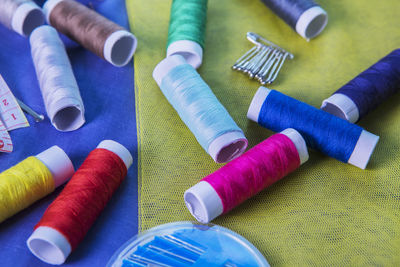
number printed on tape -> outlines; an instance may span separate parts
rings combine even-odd
[[[0,76],[0,112],[2,121],[4,125],[8,131],[24,127],[28,127],[29,124],[24,114],[11,91],[1,75]]]

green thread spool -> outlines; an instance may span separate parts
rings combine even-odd
[[[207,12],[207,4],[208,0],[173,0],[171,8],[170,19],[167,48],[167,57],[173,55],[178,54],[184,57],[189,64],[196,68],[197,68],[201,65],[204,45],[205,31]]]

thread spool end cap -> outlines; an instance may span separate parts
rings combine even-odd
[[[184,57],[187,63],[191,65],[196,69],[200,67],[202,63],[203,51],[202,47],[197,43],[193,41],[187,40],[179,40],[170,44],[167,49],[167,57],[169,57],[173,55],[180,55]]]
[[[301,14],[296,24],[295,29],[296,27],[296,32],[304,38],[308,40],[313,38],[320,34],[327,24],[328,20],[328,16],[326,11],[319,6],[313,6]]]
[[[284,130],[280,133],[286,135],[293,143],[295,146],[298,152],[300,160],[300,165],[304,163],[309,159],[309,155],[307,147],[304,139],[300,133],[294,129],[293,128],[289,128]]]
[[[248,143],[247,139],[242,132],[234,131],[236,132],[229,132],[222,135],[218,137],[212,141],[208,148],[208,152],[213,159],[217,163],[223,163],[228,162],[240,156],[246,150]]]
[[[131,154],[127,148],[121,144],[115,141],[111,140],[102,140],[104,141],[100,142],[97,148],[102,148],[110,151],[118,155],[124,163],[127,169],[131,166],[133,162],[133,158]]]
[[[187,63],[184,58],[180,55],[173,55],[164,59],[158,63],[153,72],[153,77],[160,88],[163,79],[171,70],[180,65],[187,64]]]
[[[197,220],[202,223],[208,223],[223,213],[223,205],[221,200],[219,196],[212,186],[208,182],[204,181],[201,181],[195,185],[187,190],[184,194],[184,200],[186,205],[190,212],[195,218]]]
[[[354,149],[348,161],[348,163],[353,165],[362,169],[365,169],[376,146],[379,140],[379,136],[375,135],[364,130],[363,129]]]
[[[343,94],[337,93],[331,96],[323,101],[321,108],[323,110],[329,113],[338,117],[346,120],[352,123],[354,123],[358,121],[359,117],[359,112],[358,108],[351,98]]]
[[[39,6],[38,6],[33,2],[27,2],[20,5],[15,12],[12,18],[11,25],[14,30],[18,33],[23,36],[29,36],[34,29],[38,27],[44,23],[44,15],[42,11]]]
[[[59,146],[53,146],[35,156],[50,170],[55,184],[55,188],[63,184],[70,178],[71,178],[75,171],[72,163],[68,156]]]
[[[265,87],[261,86],[260,86],[255,94],[249,107],[247,115],[248,119],[249,119],[255,122],[258,122],[259,113],[260,113],[262,106],[265,101],[271,90]]]
[[[125,66],[131,59],[136,49],[137,45],[137,40],[135,36],[131,33],[125,30],[120,30],[111,34],[106,40],[104,47],[103,53],[106,60],[115,66],[120,67]]]
[[[43,11],[45,15],[47,23],[50,24],[50,15],[55,6],[62,1],[65,1],[63,0],[47,0],[43,6]]]
[[[41,226],[36,228],[32,234],[27,241],[27,245],[30,251],[37,257],[41,260],[47,263],[57,265],[63,264],[69,255],[71,251],[71,246],[66,238],[61,233],[56,230],[49,227]]]

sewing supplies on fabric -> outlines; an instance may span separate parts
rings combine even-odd
[[[53,146],[37,155],[29,157],[21,162],[5,171],[0,174],[0,223],[8,218],[32,204],[52,192],[70,178],[74,172],[73,166],[69,158],[62,149],[57,146]]]
[[[354,123],[356,122],[369,112],[374,109],[385,100],[397,92],[400,88],[400,49],[396,49],[390,53],[356,77],[334,93],[333,95],[323,101],[321,109],[325,111]]]
[[[33,254],[43,261],[50,264],[62,264],[71,252],[77,247],[120,185],[133,161],[131,154],[125,147],[115,141],[105,140],[99,144],[97,148],[90,153],[81,166],[76,172],[60,194],[47,209],[42,218],[35,227],[34,231],[27,241],[27,245]]]
[[[184,57],[188,63],[197,69],[202,63],[203,52],[205,40],[205,32],[207,16],[207,6],[208,0],[173,0],[171,8],[167,47],[167,57],[173,55],[178,54]]]
[[[34,3],[36,2],[29,0],[0,0],[0,22],[8,28],[13,30],[19,34],[23,36],[29,36],[32,31],[37,27],[44,23],[44,15],[41,8]]]
[[[182,120],[192,132],[205,151],[218,163],[227,162],[241,155],[247,147],[247,140],[242,131],[237,125],[223,106],[218,100],[209,87],[202,79],[193,67],[180,55],[173,55],[161,61],[156,67],[153,72],[153,77],[169,102],[177,112]]]
[[[56,30],[50,26],[45,25],[34,30],[30,37],[31,51],[32,57],[43,98],[47,114],[51,122],[56,129],[60,131],[72,131],[78,129],[85,123],[83,102],[79,90],[69,59],[64,46]]]
[[[275,81],[283,65],[287,58],[294,59],[294,55],[262,37],[252,32],[247,32],[247,39],[255,45],[236,61],[232,68],[247,74],[252,78],[257,79],[262,85],[269,84]]]
[[[328,20],[327,12],[323,9],[316,3],[312,0],[260,0],[290,26],[300,35],[304,38],[308,40],[315,37],[320,34],[327,24]]]
[[[279,133],[273,135],[246,152],[241,156],[230,162],[215,172],[202,179],[201,181],[186,191],[184,195],[185,204],[193,216],[201,223],[208,223],[220,215],[228,212],[240,204],[281,179],[298,168],[302,164],[308,160],[308,151],[303,137],[294,129],[287,129]]]
[[[192,266],[227,267],[268,267],[269,265],[264,257],[253,244],[238,234],[226,228],[212,224],[202,225],[186,221],[181,222],[167,223],[150,229],[134,237],[124,244],[113,256],[108,262],[107,267],[149,266],[178,267]]]
[[[324,111],[311,106],[274,90],[270,90],[264,87],[260,87],[253,98],[246,117],[273,131],[278,132],[288,128],[294,128],[302,135],[305,140],[307,145],[331,157],[351,164],[364,170],[380,137],[368,132],[359,126],[358,126]]]
[[[36,122],[39,122],[44,120],[44,115],[40,114],[39,114],[33,110],[28,106],[24,103],[18,99],[16,98],[17,103],[18,103],[22,110],[30,115],[34,118]]]
[[[29,127],[29,124],[16,99],[5,81],[0,74],[0,111],[1,119],[6,127],[8,131],[24,127]]]
[[[48,0],[45,4],[43,8],[47,21],[51,25],[61,33],[67,36],[95,54],[116,66],[124,66],[130,61],[136,49],[137,43],[136,37],[131,33],[122,27],[111,21],[80,3],[73,0]]]

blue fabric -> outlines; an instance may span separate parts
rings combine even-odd
[[[74,132],[63,133],[56,130],[50,123],[48,118],[43,122],[37,123],[27,114],[27,118],[32,126],[10,132],[14,147],[14,152],[10,154],[0,153],[0,172],[8,168],[29,156],[37,154],[53,145],[57,145],[64,149],[74,163],[75,168],[78,168],[88,154],[102,139],[112,139],[125,145],[133,155],[134,161],[125,180],[83,241],[67,260],[64,266],[104,266],[115,251],[125,242],[137,233],[137,146],[135,112],[133,66],[132,61],[127,67],[117,68],[70,41],[66,41],[68,52],[80,90],[85,107],[86,124]],[[46,114],[30,53],[29,40],[0,25],[0,73],[5,79],[15,96],[40,113]],[[60,188],[53,193],[0,224],[0,266],[49,266],[33,256],[26,246],[26,241],[47,207],[60,192]],[[100,13],[128,29],[128,23],[124,0],[112,0],[96,1],[81,1],[88,4]]]

